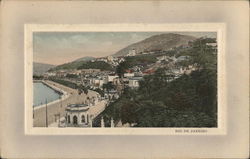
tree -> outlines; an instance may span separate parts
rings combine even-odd
[[[108,97],[110,101],[110,95],[109,95],[111,90],[115,89],[115,85],[111,82],[106,83],[108,84],[103,84],[103,89],[107,91],[108,93]]]
[[[106,83],[108,84],[103,84],[103,89],[107,91],[108,93],[113,89],[115,89],[115,85],[111,82]]]
[[[88,93],[88,88],[84,86],[82,84],[78,86],[78,94],[81,95],[83,93],[87,95]]]
[[[79,69],[77,70],[82,69],[99,69],[104,70],[113,71],[114,69],[111,65],[103,61],[95,61],[93,62],[89,61],[84,63],[76,69]]]
[[[78,76],[74,74],[67,74],[66,77],[69,78],[78,78]]]
[[[206,42],[210,40],[203,39],[199,39],[192,43],[192,47],[189,48],[185,48],[185,54],[190,57],[189,61],[178,64],[182,65],[189,65],[198,66],[198,69],[193,71],[189,74],[184,74],[177,78],[174,78],[174,75],[171,69],[167,68],[159,69],[153,74],[142,77],[144,78],[140,82],[138,90],[124,89],[124,91],[120,98],[109,105],[102,114],[108,118],[112,117],[117,121],[121,120],[124,123],[136,123],[136,127],[217,127],[217,63],[216,56],[211,49],[206,46]]]

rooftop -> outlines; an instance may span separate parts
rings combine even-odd
[[[84,112],[88,110],[89,109],[89,105],[85,104],[70,104],[72,105],[68,105],[66,109],[67,112]]]
[[[139,80],[143,79],[143,77],[132,77],[131,80]]]
[[[86,104],[71,104],[66,107],[73,108],[77,108],[84,107],[88,107],[88,105]]]

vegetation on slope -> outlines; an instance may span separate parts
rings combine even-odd
[[[67,63],[60,65],[59,65],[55,67],[50,69],[49,71],[65,70],[72,69],[76,69],[82,65],[83,64],[87,62],[84,61],[77,61],[73,62]]]
[[[126,70],[135,66],[146,66],[150,64],[155,63],[157,61],[156,56],[157,55],[136,55],[138,56],[126,57],[124,62],[122,62],[117,66],[116,71],[119,76],[120,76],[126,72]]]
[[[110,119],[113,118],[117,124],[118,120],[124,124],[129,123],[136,127],[217,127],[217,70],[216,68],[217,64],[216,56],[213,49],[208,49],[203,39],[199,39],[193,43],[191,48],[185,50],[188,56],[190,56],[190,63],[197,66],[199,68],[188,75],[183,75],[179,78],[171,81],[172,76],[166,74],[169,68],[158,69],[155,74],[145,76],[143,80],[140,82],[140,86],[138,90],[126,89],[120,98],[109,105],[102,114],[99,115],[94,122],[94,126],[100,126],[100,121],[101,117],[104,117],[106,126],[110,126]]]
[[[89,61],[82,64],[82,65],[77,68],[78,69],[95,69],[106,70],[111,71],[115,69],[109,64],[103,61],[97,61],[93,62]]]
[[[53,78],[48,79],[50,80],[63,85],[69,87],[73,89],[77,89],[78,88],[77,84],[76,84],[72,82],[59,79]]]

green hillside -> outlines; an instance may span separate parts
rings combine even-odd
[[[67,63],[60,65],[59,65],[49,70],[50,71],[54,71],[66,69],[66,70],[69,69],[76,69],[82,65],[83,64],[87,62],[83,61],[76,61],[74,62]]]
[[[109,64],[103,61],[97,61],[93,62],[89,61],[84,63],[83,63],[76,69],[97,69],[111,71],[115,69]]]
[[[101,117],[104,117],[106,126],[110,126],[110,119],[113,118],[117,124],[118,120],[124,123],[135,123],[134,127],[217,127],[217,68],[216,70],[217,63],[216,56],[213,50],[207,47],[203,39],[200,39],[192,44],[192,47],[185,50],[190,57],[190,63],[197,65],[197,70],[188,75],[184,74],[180,77],[174,80],[171,75],[166,74],[169,68],[161,68],[156,71],[155,74],[144,76],[144,80],[140,81],[140,86],[138,90],[132,89],[126,89],[121,97],[117,100],[109,105],[104,111],[104,112],[97,117],[94,122],[94,126],[99,126]]]

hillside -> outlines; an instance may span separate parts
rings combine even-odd
[[[114,54],[113,56],[117,57],[118,56],[124,56],[128,54],[130,50],[135,49],[135,50],[137,54],[141,52],[147,51],[160,50],[169,50],[174,47],[177,47],[183,45],[187,45],[189,41],[192,41],[196,39],[196,38],[192,36],[176,34],[172,33],[166,33],[168,34],[163,34],[152,36],[146,39],[136,43],[130,45],[122,49]]]
[[[40,63],[33,62],[33,75],[41,75],[50,69],[56,66],[53,65]]]
[[[76,69],[82,65],[83,64],[87,62],[85,61],[74,61],[72,62],[67,63],[60,65],[59,65],[49,70],[49,71],[53,71],[67,69]]]
[[[86,61],[90,61],[96,58],[90,56],[86,56],[81,58],[80,58],[73,61],[73,62]]]
[[[50,71],[60,70],[65,69],[76,69],[85,63],[92,60],[92,59],[96,59],[94,57],[86,56],[81,58],[80,58],[68,63],[62,64],[55,67],[49,70]]]
[[[183,74],[176,78],[174,74],[169,72],[170,70],[168,67],[158,68],[154,74],[143,76],[143,79],[139,81],[139,85],[138,89],[125,88],[119,99],[112,102],[109,105],[105,110],[94,119],[93,124],[94,127],[99,127],[101,124],[101,119],[104,119],[106,127],[110,127],[111,119],[113,119],[115,123],[120,123],[136,127],[217,127],[217,55],[212,47],[207,47],[207,41],[215,42],[215,39],[205,39],[201,38],[194,41],[190,47],[181,52],[190,57],[189,64],[196,67],[198,67],[190,73]],[[124,63],[123,67],[134,65],[133,61],[129,61]],[[127,57],[125,58],[137,58],[141,56]]]
[[[172,33],[168,33],[166,34],[162,34],[153,36],[136,43],[130,45],[115,53],[113,56],[117,57],[118,56],[124,56],[128,54],[130,50],[135,49],[137,54],[138,53],[145,51],[162,50],[169,50],[172,48],[177,47],[183,45],[187,45],[189,41],[192,41],[196,39],[195,37],[191,36],[176,34]],[[93,59],[94,59],[94,57],[90,57],[86,56],[87,57],[80,58],[74,61],[57,66],[52,69],[51,70],[72,69],[76,69]],[[84,66],[83,68],[89,68]]]
[[[76,69],[96,69],[107,70],[111,71],[115,69],[109,64],[103,61],[97,61],[93,62],[89,61],[85,63],[84,63],[79,67]]]

